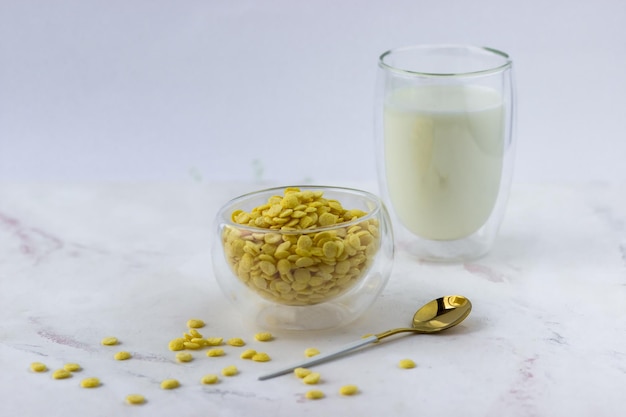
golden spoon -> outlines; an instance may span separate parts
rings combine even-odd
[[[384,332],[370,336],[344,346],[338,350],[325,354],[316,356],[296,364],[268,374],[260,376],[258,380],[265,380],[289,373],[299,367],[309,367],[337,357],[345,353],[374,342],[377,342],[387,337],[398,333],[409,332],[423,334],[436,333],[455,326],[460,323],[470,314],[472,306],[470,300],[463,296],[459,295],[452,295],[439,298],[431,301],[423,306],[414,314],[411,328],[399,328],[388,330]]]

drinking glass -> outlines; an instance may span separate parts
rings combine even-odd
[[[398,246],[421,259],[429,261],[458,262],[479,258],[489,252],[493,245],[505,210],[513,170],[514,148],[514,88],[512,61],[506,53],[491,48],[461,45],[416,45],[389,50],[379,57],[376,100],[376,143],[378,176],[381,195],[390,212]]]

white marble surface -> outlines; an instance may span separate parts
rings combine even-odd
[[[261,187],[257,184],[197,183],[165,184],[32,184],[2,183],[0,193],[0,416],[18,415],[283,416],[356,415],[437,416],[461,413],[466,416],[603,416],[621,412],[626,375],[626,183],[555,184],[514,184],[506,217],[495,250],[485,258],[468,264],[438,265],[416,263],[399,249],[390,283],[372,308],[349,328],[317,333],[275,333],[276,340],[262,345],[251,338],[258,329],[246,325],[222,297],[212,275],[208,248],[213,214],[224,201],[241,193]],[[442,335],[399,337],[320,367],[326,399],[315,401],[303,399],[307,387],[290,375],[263,382],[255,380],[259,374],[301,358],[306,347],[328,350],[369,333],[406,325],[417,305],[450,292],[470,297],[475,308],[464,324]],[[268,352],[274,359],[267,364],[239,360],[237,348],[226,347],[227,356],[212,359],[200,354],[189,364],[176,364],[166,342],[185,331],[185,321],[194,316],[209,323],[202,334],[247,339],[249,347]],[[51,373],[35,374],[27,368],[32,361],[44,361],[52,370],[69,361],[80,363],[85,370],[68,380],[52,380]],[[213,386],[200,386],[199,377],[235,363],[242,373]],[[146,395],[148,402],[140,407],[125,406],[123,398],[134,391]],[[104,384],[93,391],[78,387],[81,377],[98,376]],[[172,392],[159,389],[160,379],[178,377],[183,387]],[[338,387],[355,382],[362,392],[354,397],[339,397]],[[113,361],[112,354],[118,348],[134,352],[134,358],[125,362]],[[116,335],[123,343],[115,349],[98,344],[106,335]],[[398,370],[397,361],[408,356],[419,364],[412,370]]]

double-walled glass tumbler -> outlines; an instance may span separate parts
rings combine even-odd
[[[490,48],[453,45],[403,47],[388,51],[380,56],[376,104],[376,137],[379,182],[383,199],[390,210],[398,245],[423,260],[450,262],[470,260],[486,254],[492,247],[504,213],[513,169],[514,145],[513,137],[514,105],[512,62],[507,54]]]

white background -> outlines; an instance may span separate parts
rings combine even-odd
[[[335,183],[345,180],[374,180],[373,101],[378,56],[388,48],[419,43],[469,43],[508,51],[515,63],[518,99],[518,151],[514,181],[592,181],[625,180],[626,136],[624,132],[626,85],[626,2],[622,0],[527,0],[523,1],[481,0],[298,1],[292,0],[165,1],[161,0],[0,0],[0,180],[254,180],[261,181]]]

